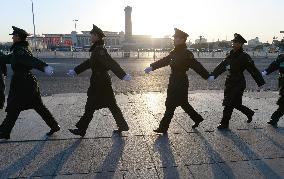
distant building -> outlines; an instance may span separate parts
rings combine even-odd
[[[125,12],[125,41],[129,42],[130,40],[131,42],[132,32],[132,22],[131,17],[132,7],[128,6],[127,7],[126,6],[124,10]]]
[[[207,39],[203,38],[199,39],[197,39],[195,40],[195,44],[198,44],[207,43]]]
[[[248,46],[255,47],[262,44],[259,40],[259,38],[257,37],[254,39],[248,40]]]
[[[135,49],[147,49],[152,48],[159,49],[172,48],[173,46],[173,41],[172,39],[168,37],[160,38],[152,38],[151,36],[147,35],[133,35],[132,38],[133,42],[134,40],[133,46],[134,44]]]
[[[56,47],[61,46],[70,46],[71,48],[72,44],[71,34],[43,34],[44,38],[43,36],[43,42],[44,42],[47,49],[52,49],[53,51]]]
[[[27,37],[27,41],[28,41],[32,49],[46,49],[47,47],[47,45],[44,41],[44,36],[36,35],[36,38],[34,38],[34,36]]]
[[[154,48],[158,49],[171,48],[173,47],[173,41],[168,35],[163,38],[152,38],[148,35],[132,35],[132,22],[131,17],[132,7],[128,6],[124,8],[125,14],[125,33],[121,31],[122,32],[103,31],[106,36],[104,39],[106,47],[110,49],[114,48],[117,49],[131,50],[142,49],[150,49]],[[76,31],[72,31],[71,34],[45,34],[36,37],[36,43],[37,41],[36,47],[39,49],[49,49],[53,50],[60,47],[83,47],[91,45],[90,36],[91,38],[90,31],[82,31],[82,33],[77,33]],[[28,42],[33,42],[33,37],[28,37]],[[206,43],[206,38],[205,41]]]

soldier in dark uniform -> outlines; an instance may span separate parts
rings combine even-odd
[[[7,69],[6,64],[2,63],[0,63],[0,109],[3,109],[5,101],[5,79],[7,75]],[[3,57],[4,55],[1,51],[0,54],[0,59],[2,55]]]
[[[246,115],[248,119],[246,123],[250,123],[255,112],[242,104],[242,99],[243,93],[246,87],[246,83],[245,78],[243,73],[246,69],[248,71],[259,86],[266,84],[261,74],[255,66],[254,62],[248,54],[244,52],[243,47],[242,49],[243,44],[247,42],[240,34],[235,33],[234,36],[232,47],[233,48],[223,61],[216,67],[209,79],[214,79],[227,70],[229,73],[226,79],[225,85],[223,105],[224,107],[223,113],[223,117],[217,129],[224,129],[228,128],[230,119],[234,108],[240,111]]]
[[[276,60],[271,63],[267,69],[262,72],[262,75],[265,76],[277,70],[279,70],[279,94],[280,96],[277,102],[278,108],[272,115],[271,118],[271,120],[266,123],[273,125],[272,126],[277,128],[277,124],[281,116],[282,117],[284,114],[284,54],[280,54],[276,59]]]
[[[10,64],[13,71],[13,75],[11,81],[6,110],[7,114],[3,122],[0,126],[0,138],[9,139],[11,131],[14,126],[17,119],[21,111],[29,109],[34,109],[42,118],[51,129],[46,135],[51,135],[55,132],[59,131],[60,127],[50,112],[45,106],[42,101],[37,80],[31,72],[32,69],[37,69],[44,72],[48,75],[52,75],[53,69],[45,63],[37,58],[33,57],[32,53],[26,38],[29,34],[25,30],[12,26],[13,30],[12,34],[13,44],[11,48],[11,54],[0,57],[0,63]]]
[[[85,111],[83,115],[80,119],[76,124],[77,129],[69,129],[70,132],[76,135],[79,135],[83,137],[86,133],[87,128],[93,117],[93,113],[97,110],[104,108],[109,108],[115,120],[119,130],[114,130],[114,132],[120,133],[123,131],[128,131],[129,129],[128,125],[124,118],[120,109],[117,104],[113,91],[111,84],[111,79],[108,73],[109,69],[119,78],[123,80],[127,81],[131,80],[131,76],[125,73],[118,63],[112,59],[105,48],[103,39],[105,36],[102,30],[93,24],[93,28],[90,33],[91,35],[91,40],[93,44],[90,50],[91,54],[91,57],[73,69],[68,71],[67,75],[72,76],[76,74],[80,74],[86,70],[91,68],[92,74],[90,80],[90,86],[87,93],[88,98],[85,107]]]
[[[208,71],[195,59],[193,53],[187,50],[186,41],[188,34],[176,28],[175,28],[174,40],[174,44],[175,48],[169,53],[169,55],[153,63],[143,71],[147,73],[154,70],[170,65],[171,69],[171,75],[170,75],[166,101],[165,103],[166,109],[164,116],[162,119],[158,128],[154,130],[154,132],[161,133],[166,133],[168,129],[176,107],[181,106],[184,111],[189,115],[191,119],[195,122],[192,128],[198,127],[199,123],[204,120],[201,115],[197,113],[194,109],[188,102],[188,88],[189,84],[188,79],[186,72],[191,68],[192,69],[205,79],[208,79],[209,75]]]

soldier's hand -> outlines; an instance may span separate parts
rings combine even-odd
[[[149,74],[152,70],[153,72],[153,68],[151,67],[152,66],[148,67],[144,69],[145,73]]]
[[[44,69],[45,75],[46,73],[49,77],[50,76],[55,72],[53,72],[53,68],[51,66],[48,66],[44,67]]]
[[[215,77],[213,76],[209,76],[208,80],[207,78],[208,82],[213,82],[215,79]]]
[[[67,71],[69,72],[65,73],[69,76],[74,77],[76,73],[73,69],[71,69]]]
[[[124,81],[128,81],[132,80],[132,77],[128,74],[126,74],[123,78]]]
[[[261,73],[263,77],[267,75],[267,72],[266,71],[262,71]]]

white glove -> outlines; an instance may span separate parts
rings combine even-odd
[[[132,77],[128,74],[126,74],[123,78],[122,80],[127,81],[133,80],[132,79]]]
[[[213,76],[209,76],[209,78],[207,79],[209,82],[213,82],[215,79],[215,77]]]
[[[44,69],[45,74],[48,74],[46,75],[51,76],[54,72],[53,73],[53,68],[50,66],[45,66]]]
[[[71,69],[66,73],[68,76],[75,77],[73,76],[77,73],[72,69]]]
[[[266,73],[268,72],[264,71],[260,73],[263,75],[261,76],[266,76],[268,74]]]
[[[153,72],[153,68],[151,67],[152,66],[148,67],[144,69],[145,73],[149,74],[152,70]]]

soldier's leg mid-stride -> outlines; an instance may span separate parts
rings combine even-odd
[[[132,77],[124,72],[124,71],[115,60],[111,58],[104,46],[104,41],[103,39],[105,36],[102,30],[93,24],[93,28],[91,31],[91,40],[93,44],[90,50],[91,54],[91,58],[82,63],[74,68],[68,71],[67,75],[72,76],[79,74],[86,70],[90,68],[92,69],[92,75],[90,79],[90,86],[88,90],[87,95],[88,96],[84,114],[76,124],[77,129],[69,129],[70,132],[76,135],[85,136],[87,128],[93,117],[93,113],[97,110],[104,108],[109,108],[115,120],[118,127],[118,129],[113,132],[121,133],[123,131],[128,131],[129,128],[117,104],[111,85],[111,79],[108,73],[109,69],[119,78],[126,81],[130,81]]]
[[[0,60],[2,64],[10,64],[13,71],[13,74],[11,80],[9,93],[7,101],[7,105],[6,109],[7,115],[0,127],[0,139],[9,139],[12,130],[21,111],[30,109],[34,109],[43,119],[50,128],[51,128],[47,135],[51,135],[55,132],[59,131],[60,127],[48,109],[44,105],[42,101],[38,84],[36,77],[32,74],[31,70],[36,69],[46,73],[49,76],[53,74],[53,68],[44,62],[37,58],[33,57],[31,49],[28,42],[27,43],[26,38],[29,34],[25,30],[12,26],[13,30],[12,34],[13,44],[11,48],[11,55],[0,55]],[[1,87],[2,89],[3,83]]]
[[[242,98],[244,91],[246,87],[246,82],[244,74],[243,74],[246,69],[249,72],[259,87],[264,86],[265,82],[260,72],[259,72],[250,56],[243,50],[243,45],[248,42],[239,34],[235,33],[232,42],[232,49],[221,63],[214,69],[209,78],[214,80],[220,75],[226,71],[229,72],[226,79],[225,84],[224,97],[223,104],[224,108],[223,113],[223,117],[217,129],[225,129],[229,127],[229,121],[231,117],[234,108],[240,111],[246,115],[248,119],[247,118],[247,123],[250,123],[255,112],[242,104]]]
[[[277,125],[279,124],[277,124],[279,120],[284,114],[284,105],[279,105],[278,109],[272,114],[271,119],[271,120],[267,122],[268,124],[272,125],[272,126],[277,128],[278,127]]]
[[[183,109],[191,118],[195,122],[192,126],[193,129],[199,126],[199,123],[203,121],[203,119],[193,108],[188,102],[188,85],[189,87],[188,77],[186,73],[190,68],[196,72],[204,79],[208,79],[209,75],[208,71],[202,66],[202,64],[195,59],[193,54],[188,50],[185,42],[188,36],[188,34],[176,28],[175,28],[174,40],[174,44],[175,48],[171,51],[169,55],[149,65],[149,67],[145,68],[145,73],[150,73],[150,72],[169,65],[171,68],[171,73],[168,86],[166,104],[165,102],[166,110],[164,116],[162,119],[158,128],[154,130],[154,132],[161,133],[166,133],[168,129],[175,110],[177,106],[181,106]]]
[[[21,110],[14,108],[9,108],[7,111],[7,115],[3,122],[0,126],[1,136],[1,138],[10,139],[10,134],[16,122],[21,111]],[[45,122],[51,129],[47,134],[49,136],[50,136],[54,133],[60,130],[60,127],[50,112],[44,105],[43,103],[38,103],[34,109],[42,118]]]
[[[262,72],[262,76],[264,76],[268,75],[277,70],[279,71],[279,85],[278,83],[279,89],[279,98],[277,102],[278,108],[272,115],[271,118],[271,120],[267,122],[269,124],[276,128],[277,128],[277,124],[279,120],[284,114],[284,55],[282,50],[282,53],[278,55],[278,56],[268,67],[268,68],[263,71]]]

